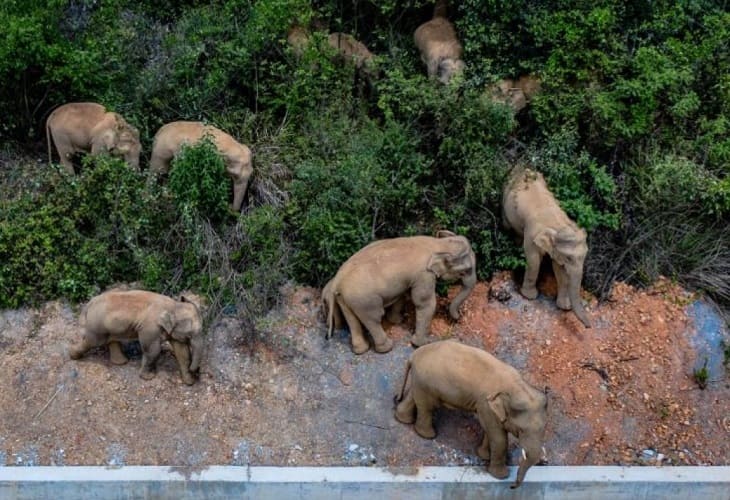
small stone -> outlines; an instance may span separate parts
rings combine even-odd
[[[348,446],[348,451],[353,452],[359,448],[359,445],[355,444],[352,444]]]

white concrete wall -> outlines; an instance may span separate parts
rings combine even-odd
[[[359,499],[376,500],[399,499],[540,499],[581,500],[604,499],[688,499],[730,500],[730,467],[562,467],[538,466],[531,468],[522,487],[513,490],[509,487],[515,477],[516,467],[511,468],[510,480],[499,481],[486,474],[483,468],[467,467],[425,467],[413,469],[392,469],[360,467],[246,467],[218,466],[199,468],[147,466],[129,466],[118,468],[94,467],[0,467],[0,499],[48,499],[52,500],[81,499],[189,499],[193,498],[218,499],[240,498],[263,499]]]

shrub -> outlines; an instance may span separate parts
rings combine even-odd
[[[229,214],[228,208],[231,189],[231,182],[226,173],[226,168],[223,158],[217,148],[211,135],[206,135],[197,143],[193,145],[183,144],[179,152],[172,161],[168,185],[176,205],[181,213],[191,212],[208,219],[215,224],[223,221]]]

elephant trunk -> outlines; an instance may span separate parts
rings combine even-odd
[[[580,294],[580,278],[570,280],[569,293],[572,309],[578,319],[583,323],[586,328],[591,328],[591,323],[583,306]]]
[[[522,483],[529,468],[539,462],[540,458],[540,452],[530,452],[528,455],[523,448],[522,453],[522,459],[519,466],[516,478],[515,483],[509,487],[513,489],[519,487]]]
[[[202,334],[192,337],[190,341],[191,356],[190,371],[196,372],[199,368],[204,346]]]
[[[456,297],[454,298],[449,307],[449,311],[450,315],[453,319],[458,320],[460,316],[459,309],[462,304],[471,293],[475,286],[477,281],[476,270],[475,265],[472,265],[470,272],[462,278],[462,288]]]

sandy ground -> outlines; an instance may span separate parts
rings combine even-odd
[[[111,366],[106,349],[94,351],[78,362],[68,359],[68,347],[79,336],[78,309],[56,301],[37,309],[4,311],[0,317],[0,350],[4,375],[0,380],[0,464],[11,465],[274,465],[353,465],[404,466],[482,464],[475,451],[482,431],[473,415],[451,410],[438,410],[435,423],[438,435],[433,441],[418,437],[411,426],[398,423],[393,416],[393,397],[400,389],[414,318],[410,310],[404,325],[387,325],[396,346],[391,353],[356,356],[350,352],[348,332],[342,330],[326,341],[318,290],[306,288],[285,289],[286,305],[261,320],[259,339],[250,345],[236,317],[225,317],[209,329],[206,360],[199,381],[191,388],[182,384],[169,346],[162,354],[156,378],[147,382],[138,377],[140,354],[135,343],[125,347],[132,360],[124,366]],[[728,341],[726,328],[706,304],[667,280],[641,291],[617,283],[610,300],[600,305],[590,299],[588,310],[595,327],[586,330],[572,314],[557,310],[554,303],[555,284],[549,278],[540,284],[541,296],[528,302],[517,293],[511,275],[503,273],[477,287],[462,309],[463,316],[457,323],[447,319],[446,298],[442,299],[432,325],[433,334],[484,348],[519,369],[533,385],[550,389],[546,447],[549,465],[730,464],[730,381],[723,363],[722,341]],[[701,391],[692,374],[708,360],[708,387]],[[512,463],[516,463],[517,444],[511,441]]]

